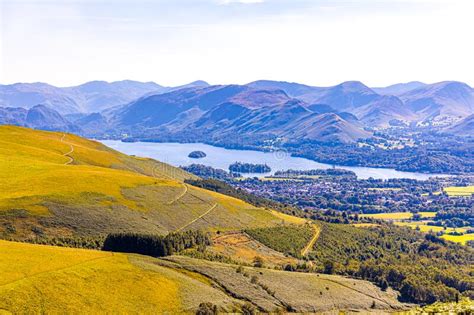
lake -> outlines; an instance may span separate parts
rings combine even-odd
[[[241,162],[259,164],[266,164],[270,166],[272,170],[270,173],[260,174],[242,174],[247,177],[254,176],[261,177],[271,175],[278,171],[291,169],[296,170],[327,169],[333,167],[333,165],[316,162],[305,158],[293,157],[283,151],[271,152],[264,152],[249,150],[245,150],[227,149],[201,143],[162,143],[140,142],[124,142],[116,140],[101,140],[102,143],[116,150],[126,154],[152,158],[169,164],[175,166],[187,166],[191,164],[201,164],[228,171],[229,165],[235,162]],[[393,169],[363,167],[337,166],[335,167],[345,169],[355,172],[358,178],[365,179],[371,177],[377,179],[406,178],[424,180],[434,176],[444,176],[446,175],[429,174],[397,171]],[[188,154],[193,151],[202,151],[206,153],[206,157],[199,159],[188,158]]]

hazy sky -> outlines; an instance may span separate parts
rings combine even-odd
[[[42,81],[61,86],[75,85],[90,80],[115,80],[130,79],[155,82],[165,85],[177,85],[200,79],[213,83],[245,83],[259,79],[283,80],[326,86],[349,80],[359,80],[371,86],[380,86],[415,80],[430,82],[446,80],[459,80],[474,86],[474,0],[353,0],[168,0],[128,1],[56,0],[42,1],[0,0],[0,83],[27,82]]]

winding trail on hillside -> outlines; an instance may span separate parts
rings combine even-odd
[[[305,256],[314,245],[318,238],[320,233],[320,228],[313,224],[312,227],[314,231],[314,235],[313,236],[306,246],[301,250],[301,255],[304,256]]]
[[[188,190],[188,186],[185,182],[183,185],[184,189],[182,193],[181,193],[175,198],[169,202],[167,202],[167,205],[171,205],[177,202],[187,194]],[[155,166],[152,170],[152,175],[154,178],[158,178],[160,177],[156,175],[156,168],[159,166]],[[177,180],[165,174],[162,174],[162,176],[166,177],[172,180]]]
[[[183,226],[177,229],[175,232],[179,232],[184,229],[191,225],[200,219],[201,219],[208,214],[214,210],[218,205],[216,202],[215,204],[210,207],[207,211],[196,218],[189,222]]]
[[[70,151],[62,155],[69,158],[69,161],[65,162],[64,165],[68,165],[74,162],[74,158],[69,155],[74,152],[74,148],[73,145],[64,141],[66,134],[63,134],[61,138],[61,142],[68,144],[70,147]]]
[[[188,186],[187,184],[183,184],[184,188],[184,191],[174,199],[166,204],[171,205],[177,202],[187,194],[188,190]]]

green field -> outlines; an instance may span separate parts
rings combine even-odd
[[[453,232],[457,232],[466,233],[469,228],[465,227],[461,228],[448,228],[444,229],[444,228],[440,226],[436,226],[428,225],[426,221],[421,221],[419,222],[395,222],[396,225],[403,226],[407,226],[414,229],[418,227],[420,231],[425,233],[432,232],[438,232],[442,231],[445,233],[441,237],[447,240],[463,244],[470,240],[474,240],[474,234],[452,235],[447,234]]]
[[[450,196],[455,196],[453,197],[460,196],[472,196],[474,193],[474,186],[460,187],[450,186],[452,187],[448,187],[444,188],[444,191]]]
[[[373,219],[390,220],[396,221],[403,220],[408,220],[412,218],[413,217],[413,213],[409,212],[395,212],[391,213],[386,213],[368,214],[364,214],[360,217],[375,218]],[[431,218],[435,216],[437,214],[434,212],[419,212],[418,214],[423,218]]]

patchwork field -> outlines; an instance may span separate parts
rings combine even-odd
[[[413,217],[413,213],[409,212],[394,212],[392,213],[387,213],[367,214],[363,214],[359,216],[364,217],[377,219],[386,220],[391,220],[395,221],[400,220],[407,220],[412,218]],[[419,212],[418,214],[423,218],[428,218],[433,217],[437,214],[434,212]]]
[[[277,216],[274,212],[256,207],[234,198],[184,184],[183,179],[197,178],[181,170],[153,160],[128,156],[115,151],[99,143],[68,134],[41,131],[9,126],[0,126],[0,231],[0,236],[4,238],[25,239],[41,237],[87,236],[117,232],[167,233],[173,231],[192,229],[221,230],[268,226],[292,219],[288,217]]]
[[[460,196],[472,196],[474,193],[474,186],[461,187],[457,187],[453,186],[452,187],[448,187],[444,188],[444,191],[450,196],[455,196],[453,197]]]
[[[474,234],[453,235],[449,235],[449,233],[456,232],[465,233],[470,229],[465,227],[463,228],[448,228],[444,229],[443,227],[439,226],[428,225],[429,220],[428,219],[433,217],[437,214],[434,212],[421,212],[419,213],[424,220],[420,221],[411,221],[412,217],[413,217],[412,213],[404,212],[400,212],[396,213],[367,214],[365,214],[360,216],[390,221],[394,221],[394,224],[400,226],[406,226],[426,233],[431,232],[445,232],[441,237],[444,239],[458,243],[465,244],[469,241],[474,239]],[[370,227],[370,225],[364,224],[359,224],[355,226],[364,227]]]

